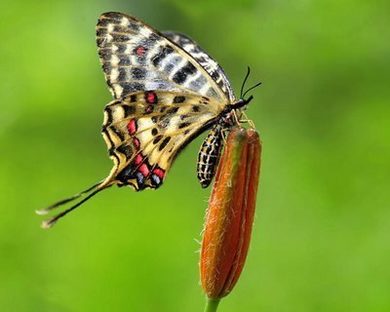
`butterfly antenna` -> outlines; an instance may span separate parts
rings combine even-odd
[[[243,99],[243,91],[247,80],[250,74],[250,68],[248,65],[247,70],[247,72],[242,84],[240,92],[240,98]]]
[[[245,91],[241,98],[244,98],[246,94],[250,91],[254,89],[262,84],[262,82],[260,82],[256,84]]]

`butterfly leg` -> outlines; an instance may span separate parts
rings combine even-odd
[[[241,123],[247,123],[251,126],[250,127],[255,129],[256,128],[254,122],[250,119],[249,119],[245,113],[246,112],[241,112],[243,117],[245,118],[243,120],[241,117],[240,122]]]

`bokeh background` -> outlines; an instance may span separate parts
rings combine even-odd
[[[50,231],[39,229],[40,219],[33,211],[82,189],[107,175],[112,165],[100,134],[103,106],[111,100],[96,55],[94,26],[98,17],[104,11],[121,11],[137,16],[157,28],[180,31],[192,37],[223,65],[238,93],[248,64],[252,69],[252,82],[263,81],[262,87],[253,92],[255,99],[247,110],[262,135],[264,149],[260,192],[251,248],[243,274],[233,293],[221,302],[220,311],[390,311],[390,211],[389,206],[390,140],[390,39],[390,6],[388,1],[338,1],[334,0],[262,1],[182,1],[176,0],[154,1],[28,1],[17,0],[0,2],[0,147],[0,310],[8,311],[203,311],[204,298],[200,288],[197,266],[200,234],[210,189],[202,190],[198,184],[195,173],[197,153],[204,134],[187,147],[178,158],[162,189],[137,193],[129,189],[113,188],[102,193],[66,218]]]

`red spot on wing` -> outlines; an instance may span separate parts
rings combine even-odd
[[[135,133],[137,130],[137,125],[135,119],[131,119],[128,124],[127,127],[129,134],[131,135],[135,134]]]
[[[145,92],[145,101],[150,104],[156,104],[158,100],[156,93],[152,91],[147,91],[149,92]]]
[[[135,137],[132,139],[133,143],[133,145],[136,146],[134,147],[138,149],[140,146],[140,141]]]
[[[146,48],[143,46],[139,46],[135,49],[135,53],[140,57],[144,55],[146,51]]]
[[[155,168],[153,171],[153,173],[157,175],[161,180],[164,178],[165,172],[163,169],[159,168]]]
[[[142,164],[143,158],[141,154],[137,154],[134,160],[134,163],[137,165],[139,165],[141,162]]]
[[[149,175],[150,171],[147,165],[145,163],[143,164],[139,167],[139,172],[141,172],[144,177],[147,177]]]

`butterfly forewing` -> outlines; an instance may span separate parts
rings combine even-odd
[[[97,26],[97,42],[100,59],[105,75],[107,83],[114,97],[120,98],[132,92],[149,90],[177,92],[189,92],[212,98],[221,103],[227,103],[229,100],[218,85],[208,73],[191,55],[155,30],[141,21],[127,15],[119,13],[105,13],[99,18]]]
[[[199,65],[203,67],[212,78],[218,85],[232,104],[236,99],[233,90],[227,77],[225,73],[219,64],[209,55],[194,41],[186,35],[180,33],[168,31],[165,31],[161,33],[169,39],[188,53],[196,60]]]

